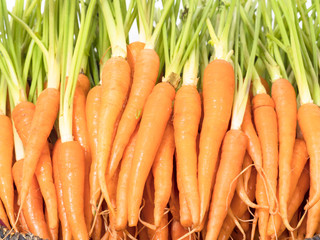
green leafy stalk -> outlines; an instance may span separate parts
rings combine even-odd
[[[4,78],[4,75],[0,73],[0,115],[6,115],[6,108],[7,92],[7,84]]]

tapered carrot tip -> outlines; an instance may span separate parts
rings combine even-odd
[[[320,163],[320,154],[319,150],[320,140],[320,110],[318,106],[312,103],[308,103],[301,106],[298,111],[298,119],[300,127],[306,142],[307,148],[310,158],[310,188],[313,189],[315,194],[309,196],[309,202],[306,204],[305,209],[306,210],[310,208],[319,201],[320,197],[320,183],[319,179]]]

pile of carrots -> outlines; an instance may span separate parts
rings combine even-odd
[[[29,232],[44,239],[57,240],[115,239],[170,240],[201,239],[209,240],[240,239],[306,239],[320,233],[320,79],[320,1],[283,0],[225,0],[164,0],[160,2],[152,0],[83,0],[79,1],[51,0],[17,0],[12,12],[7,9],[6,0],[0,0],[0,220],[11,231],[25,233]],[[140,41],[131,41],[129,33],[133,25],[137,26]]]

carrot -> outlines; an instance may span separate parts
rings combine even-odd
[[[320,213],[320,201],[318,201],[315,205],[308,210],[306,230],[306,238],[311,238],[317,233],[318,233],[317,231],[320,220],[319,211]],[[311,195],[315,194],[313,188],[310,188],[310,192],[309,195]]]
[[[39,184],[42,195],[45,201],[46,206],[48,210],[48,226],[51,232],[57,231],[59,227],[58,212],[57,201],[57,197],[53,181],[52,170],[51,158],[49,148],[47,143],[42,150],[35,172],[36,177]],[[30,135],[31,135],[30,128],[32,120],[34,115],[35,109],[35,104],[25,101],[20,103],[14,108],[12,112],[12,116],[15,126],[24,146],[26,146]],[[51,238],[56,239],[59,237],[56,235]]]
[[[318,148],[320,133],[320,127],[316,122],[320,121],[320,110],[318,106],[312,103],[302,104],[298,110],[298,117],[299,125],[303,134],[307,147],[308,152],[310,156],[310,174],[311,178],[310,185],[310,193],[309,200],[305,207],[306,210],[310,208],[318,202],[320,198],[320,180],[318,180],[318,176],[320,176],[320,155],[318,152]]]
[[[235,216],[238,217],[242,216],[247,210],[248,205],[247,207],[246,203],[242,201],[238,194],[236,194],[233,198],[231,204],[230,203],[230,208]],[[219,235],[219,240],[224,240],[228,239],[233,230],[235,226],[234,220],[233,222],[229,214],[225,219]],[[253,170],[249,180],[247,192],[248,198],[249,196],[250,201],[253,201],[255,197],[256,179],[256,175],[257,177],[256,171]]]
[[[298,229],[298,234],[297,239],[299,240],[303,240],[305,239],[306,229],[306,224],[307,218],[304,218],[301,225]]]
[[[247,145],[247,136],[240,130],[236,130],[232,129],[227,132],[225,137],[223,141],[220,164],[217,173],[216,183],[215,184],[211,203],[208,221],[206,239],[217,239],[225,218],[227,214],[227,210],[229,207],[234,194],[237,182],[237,177],[241,170],[242,165]]]
[[[26,233],[30,232],[30,231],[27,225],[25,218],[23,214],[23,212],[21,212],[19,216],[18,224],[17,227],[19,232]],[[17,201],[15,201],[14,204],[15,215],[17,216],[18,215],[19,207]],[[15,198],[18,199],[18,194],[16,190],[15,193]]]
[[[171,239],[173,240],[177,240],[179,239],[188,233],[188,230],[183,227],[179,221],[175,220],[173,220],[171,224]],[[180,239],[182,240],[187,240],[190,238],[186,237],[184,238]]]
[[[141,50],[144,49],[145,45],[145,43],[138,41],[134,41],[136,42],[133,42],[128,45],[127,46],[127,60],[131,70],[131,75],[134,76],[135,66],[136,62]]]
[[[87,96],[90,89],[90,81],[89,79],[85,74],[81,73],[78,76],[77,82],[77,86],[78,86],[84,91],[84,95]]]
[[[241,176],[239,176],[238,182],[236,187],[236,191],[238,195],[241,199],[241,200],[245,202],[248,207],[255,208],[259,208],[259,205],[256,204],[252,202],[247,194],[247,190],[245,186],[244,177],[242,174]],[[251,161],[251,160],[250,156],[246,153],[244,160],[243,169],[247,168],[250,164],[250,162],[245,163],[245,161]],[[250,169],[251,171],[251,168],[250,168],[243,174],[246,174],[249,170]],[[256,181],[256,178],[255,179]]]
[[[266,94],[259,94],[253,97],[253,104],[254,120],[257,131],[261,144],[263,163],[263,168],[266,174],[266,178],[270,184],[270,188],[268,184],[268,193],[270,200],[270,210],[273,211],[275,207],[276,202],[274,197],[276,193],[277,186],[278,168],[278,133],[277,118],[276,113],[274,109],[274,102],[270,96]]]
[[[54,177],[54,181],[57,195],[58,203],[58,208],[59,218],[61,222],[62,236],[63,240],[70,240],[72,239],[72,235],[71,231],[70,224],[68,223],[66,210],[64,201],[63,199],[62,184],[58,168],[58,162],[60,161],[60,157],[61,139],[58,139],[55,144],[54,147],[52,154],[53,169]]]
[[[154,224],[154,216],[153,212],[154,206],[154,185],[151,173],[147,180],[146,187],[144,193],[145,206],[142,210],[142,212],[143,220],[149,223]],[[168,216],[167,214],[162,216],[160,225],[156,229],[152,229],[148,228],[147,231],[149,239],[163,240],[168,239]]]
[[[2,221],[3,225],[4,223],[6,227],[9,228],[10,228],[10,225],[8,220],[7,215],[5,211],[4,207],[2,203],[2,201],[0,201],[0,221]]]
[[[200,203],[198,186],[197,175],[197,155],[196,142],[201,114],[201,105],[199,93],[194,85],[183,85],[177,92],[174,107],[174,135],[176,146],[177,155],[176,156],[177,172],[179,172],[181,182],[181,186],[184,190],[184,195],[191,213],[193,225],[196,226],[199,224],[200,212]]]
[[[152,92],[147,99],[141,121],[136,144],[129,181],[133,185],[130,189],[129,187],[128,198],[132,200],[128,203],[128,216],[129,226],[135,226],[138,221],[138,216],[139,208],[141,203],[144,185],[151,168],[158,149],[160,145],[167,124],[172,112],[172,102],[175,96],[175,89],[169,82],[161,82],[155,86]],[[153,107],[157,105],[157,108]]]
[[[246,152],[243,164],[243,169],[247,168],[247,169],[244,173],[243,176],[243,180],[244,188],[246,191],[248,187],[248,183],[251,175],[252,168],[248,168],[247,167],[252,164],[252,160],[249,154],[247,153],[249,152]]]
[[[303,201],[306,193],[309,189],[310,184],[309,186],[310,180],[309,171],[306,169],[304,169],[299,179],[297,186],[291,199],[288,205],[288,219],[290,222],[295,213],[296,212]],[[277,232],[277,235],[279,235],[286,229],[285,225],[282,224],[282,225],[279,232]]]
[[[103,235],[102,232],[103,228],[102,230],[103,224],[103,220],[101,215],[100,214],[97,218],[94,228],[93,234],[92,235],[92,239],[95,240],[100,240]]]
[[[169,121],[166,128],[152,167],[152,171],[154,179],[154,187],[155,191],[154,195],[154,222],[155,226],[159,227],[162,221],[161,220],[164,214],[164,211],[170,197],[172,186],[173,157],[175,149],[174,130],[173,126],[171,121]]]
[[[10,118],[4,115],[0,115],[0,173],[1,171],[0,178],[0,197],[3,203],[7,213],[10,222],[12,227],[17,231],[15,224],[14,209],[14,193],[12,172],[11,172],[13,152],[13,137],[12,124]],[[8,229],[11,225],[7,225]]]
[[[105,175],[111,150],[113,130],[115,125],[115,123],[125,101],[130,83],[130,68],[126,60],[121,57],[111,57],[104,65],[102,72],[102,79],[101,100],[99,114],[99,126],[98,139],[97,152],[98,172],[98,176],[101,190],[108,204],[112,215],[115,215],[114,210],[111,205],[107,189]]]
[[[180,216],[180,222],[183,227],[187,228],[192,226],[192,218],[190,210],[188,207],[188,205],[184,192],[180,192],[179,194],[179,198]]]
[[[59,176],[61,181],[63,202],[64,203],[67,215],[67,219],[71,229],[72,233],[74,239],[88,239],[88,234],[84,214],[84,186],[85,164],[84,153],[81,146],[78,142],[74,141],[70,141],[61,143],[59,151],[59,160],[57,166]]]
[[[60,95],[58,90],[54,88],[47,88],[40,94],[37,100],[34,115],[29,131],[33,133],[37,132],[37,134],[31,134],[28,139],[25,149],[24,169],[22,175],[22,184],[20,194],[20,203],[21,201],[20,209],[23,205],[30,185],[37,166],[38,161],[51,131],[56,118],[58,113]]]
[[[172,181],[172,187],[169,202],[170,212],[174,220],[181,222],[180,221],[180,213],[179,198],[179,193],[177,188],[177,184],[175,178],[175,176],[173,176]]]
[[[289,199],[290,189],[288,187],[288,183],[290,186],[290,179],[291,165],[292,157],[296,134],[297,113],[297,109],[296,96],[295,91],[292,85],[288,80],[284,79],[278,79],[273,82],[272,87],[272,98],[274,101],[277,118],[278,122],[279,133],[279,195],[280,213],[286,226],[289,227],[290,225],[287,219],[287,204]]]
[[[74,138],[74,140],[79,142],[84,152],[85,156],[85,165],[84,200],[84,207],[87,229],[89,232],[93,216],[90,204],[90,194],[89,177],[91,162],[91,153],[89,143],[89,135],[87,125],[86,114],[85,109],[86,111],[86,95],[84,87],[90,85],[89,79],[83,74],[78,75],[77,85],[75,91],[73,102],[72,127],[72,131]]]
[[[234,89],[235,85],[233,67],[227,61],[218,59],[211,62],[205,69],[203,81],[203,97],[204,117],[200,137],[200,144],[198,166],[198,182],[200,201],[200,221],[202,221],[209,206],[210,197],[213,186],[213,180],[216,173],[216,164],[221,143],[228,127],[232,109]]]
[[[92,159],[92,163],[91,163],[89,179],[90,185],[89,190],[90,188],[90,201],[92,208],[92,212],[94,212],[96,208],[97,202],[100,195],[100,189],[98,175],[97,147],[98,141],[98,133],[99,129],[98,125],[99,121],[99,115],[101,96],[101,86],[94,86],[89,92],[87,96],[86,105],[86,111],[87,127],[89,135],[89,142]]]
[[[147,99],[151,92],[156,82],[158,74],[160,61],[158,55],[154,50],[150,49],[142,49],[138,55],[135,64],[135,69],[131,89],[126,108],[125,109],[120,120],[117,132],[112,148],[110,160],[108,170],[108,176],[112,176],[120,161],[122,157],[125,148],[128,143],[131,136],[134,130],[142,115]]]
[[[43,202],[38,183],[34,175],[33,176],[32,181],[27,194],[25,204],[22,208],[23,213],[27,223],[28,227],[32,233],[40,237],[45,239],[49,239],[50,235],[48,227],[46,223],[43,211]],[[12,169],[13,177],[19,194],[22,187],[22,175],[24,160],[18,160],[14,165]]]
[[[291,162],[291,166],[290,177],[291,178],[289,192],[289,199],[291,199],[292,198],[301,174],[305,166],[308,159],[308,155],[305,142],[303,140],[297,139],[296,139],[293,151],[293,157]],[[279,232],[281,225],[282,221],[281,216],[280,214],[276,214],[269,219],[268,228],[268,234],[273,236],[274,232]],[[279,195],[279,191],[276,193]],[[277,225],[274,223],[278,223]]]
[[[132,160],[136,143],[137,138],[138,126],[137,128],[131,137],[131,138],[126,148],[121,162],[121,166],[119,176],[119,180],[118,180],[116,201],[117,211],[115,225],[115,229],[118,230],[123,230],[126,228],[127,222],[127,209],[128,201],[127,197],[128,187],[130,186],[128,181],[129,177],[130,170],[132,165]]]

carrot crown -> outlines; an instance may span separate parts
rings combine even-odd
[[[195,11],[197,6],[195,0],[191,0],[182,15],[183,23],[179,35],[177,36],[178,33],[176,25],[175,16],[174,10],[172,10],[170,17],[170,23],[168,27],[164,23],[162,30],[162,36],[164,47],[164,56],[166,68],[165,71],[165,76],[162,81],[171,82],[175,88],[180,80],[180,74],[185,63],[191,52],[194,47],[194,45],[199,37],[199,34],[202,29],[205,20],[209,14],[210,10],[212,10],[212,0],[208,1],[204,7],[202,6],[201,10]],[[197,27],[192,25],[194,19],[198,19],[197,23]],[[167,32],[170,31],[171,35],[170,42],[167,36]]]
[[[237,1],[231,1],[230,7],[226,2],[222,7],[222,11],[220,16],[218,33],[217,35],[215,31],[209,18],[206,21],[206,22],[211,39],[209,43],[214,46],[214,54],[212,55],[213,59],[223,59],[227,61],[229,60],[233,52],[230,48],[229,43],[229,34],[231,29],[233,28],[234,24],[232,24],[233,17],[235,6]],[[225,18],[225,14],[227,14],[226,20]]]
[[[301,46],[299,41],[299,37],[297,31],[298,23],[294,12],[294,8],[291,1],[285,2],[281,1],[277,2],[274,0],[271,1],[273,8],[275,18],[279,27],[283,43],[285,48],[295,75],[300,97],[301,104],[312,103],[313,101],[311,97],[310,91],[303,62],[301,51]],[[283,13],[289,29],[289,36],[288,36],[282,16],[280,9],[280,7]]]
[[[125,33],[124,29],[122,13],[120,2],[120,0],[115,0],[113,1],[109,0],[103,1],[105,0],[100,0],[99,2],[105,22],[107,29],[111,45],[112,51],[112,56],[115,57],[121,57],[125,58],[127,57],[127,53]]]

